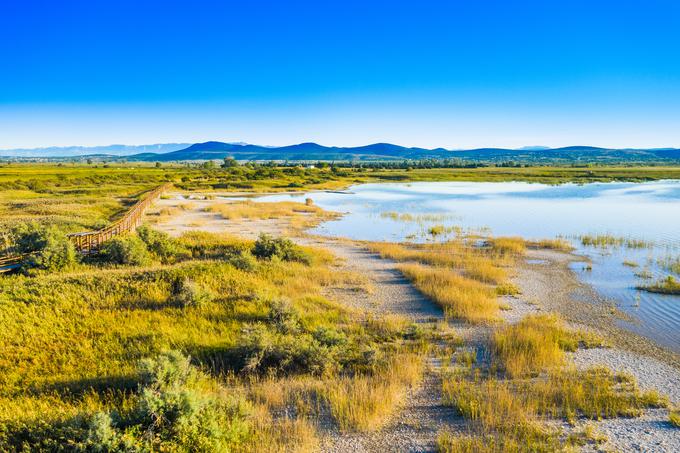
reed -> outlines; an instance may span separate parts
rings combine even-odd
[[[243,201],[220,204],[214,204],[207,207],[206,211],[220,214],[221,217],[228,220],[249,219],[276,219],[284,217],[292,217],[305,214],[309,215],[312,214],[319,215],[325,212],[320,208],[313,205],[308,205],[303,203],[287,202],[263,203],[248,201]]]
[[[403,401],[408,390],[415,387],[421,379],[423,371],[423,359],[415,354],[402,354],[394,357],[386,366],[375,373],[368,375],[340,378],[330,383],[324,395],[329,402],[331,413],[342,431],[372,431],[380,429],[390,416]]]
[[[474,280],[453,273],[447,269],[435,268],[418,264],[402,264],[397,267],[418,289],[441,307],[445,312],[447,316],[457,318],[474,323],[484,323],[498,321],[500,307],[493,288]]]

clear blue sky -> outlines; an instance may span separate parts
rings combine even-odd
[[[352,1],[68,1],[1,1],[0,6],[0,148],[65,145],[221,140],[279,145],[311,140],[330,145],[353,145],[384,141],[407,145],[455,147],[591,144],[605,146],[680,146],[680,2],[674,1]]]

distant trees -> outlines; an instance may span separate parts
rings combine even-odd
[[[224,160],[223,164],[221,164],[222,169],[223,168],[229,168],[238,167],[239,165],[238,161],[232,157],[225,157]]]

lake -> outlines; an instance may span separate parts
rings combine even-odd
[[[446,234],[434,237],[428,232],[433,225],[445,225],[451,235],[460,230],[503,236],[520,236],[530,239],[565,237],[576,247],[576,253],[591,259],[592,266],[576,263],[573,269],[583,281],[592,285],[602,295],[616,302],[619,309],[631,315],[636,322],[621,322],[628,328],[680,353],[680,297],[641,292],[634,287],[672,274],[664,264],[680,258],[680,180],[640,183],[606,183],[549,185],[518,182],[494,183],[470,182],[432,182],[393,184],[364,184],[351,187],[346,193],[313,192],[296,195],[276,195],[261,197],[257,201],[303,201],[308,197],[324,209],[346,213],[342,218],[324,223],[309,232],[317,234],[365,240],[418,241],[445,240]],[[625,243],[609,246],[584,246],[580,238],[585,235],[607,235]]]

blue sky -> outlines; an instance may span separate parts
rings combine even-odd
[[[680,3],[671,1],[362,1],[105,1],[26,1],[5,1],[0,4],[0,148],[64,145],[129,144],[218,140],[280,145],[312,140],[329,145],[355,145],[381,141],[418,146],[455,148],[501,146],[590,144],[604,146],[680,146]]]

